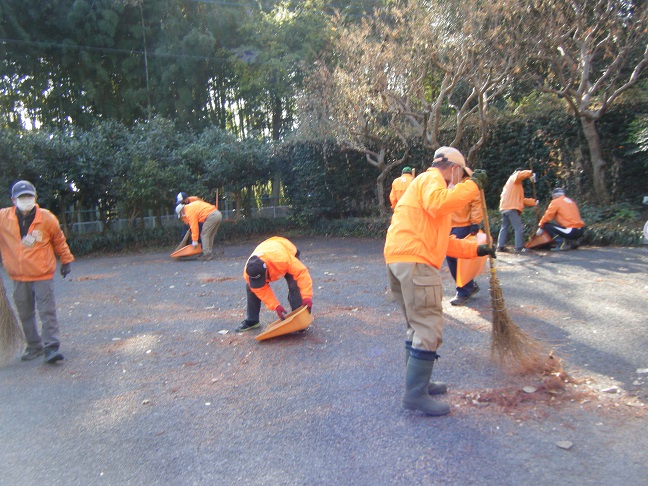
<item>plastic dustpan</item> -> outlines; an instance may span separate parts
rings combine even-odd
[[[176,258],[192,256],[202,253],[202,245],[199,243],[195,248],[190,244],[176,251],[171,254],[171,258]]]
[[[457,287],[462,287],[479,275],[483,270],[487,258],[487,256],[468,259],[462,258],[457,259],[456,281]],[[477,235],[472,235],[464,238],[469,241],[475,241],[479,244],[486,244],[487,238],[485,234],[480,230]]]
[[[278,320],[269,325],[265,331],[255,337],[256,340],[263,340],[303,330],[309,327],[313,320],[313,317],[309,311],[307,306],[303,306],[286,315],[285,320]]]
[[[539,248],[543,247],[552,243],[553,241],[552,237],[546,232],[539,235],[534,236],[530,241],[525,244],[525,248],[530,249]]]

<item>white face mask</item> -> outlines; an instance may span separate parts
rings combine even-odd
[[[21,212],[25,213],[31,211],[35,206],[36,202],[35,197],[19,197],[16,201],[16,206]]]

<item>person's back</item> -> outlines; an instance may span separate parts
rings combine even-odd
[[[410,167],[405,167],[402,172],[402,175],[393,181],[390,193],[390,198],[391,208],[394,209],[397,203],[402,197],[414,178]]]

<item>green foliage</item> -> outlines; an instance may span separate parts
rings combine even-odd
[[[293,207],[292,218],[301,225],[311,224],[323,218],[334,219],[358,216],[364,216],[376,213],[375,184],[376,170],[367,164],[363,155],[345,150],[330,140],[328,141],[293,141],[282,144],[275,154],[274,159],[284,185],[285,192]]]

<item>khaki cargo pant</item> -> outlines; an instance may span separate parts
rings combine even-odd
[[[212,252],[214,239],[222,220],[222,212],[215,210],[207,216],[203,224],[200,237],[202,242],[202,251],[204,256],[211,256]]]
[[[391,289],[393,295],[403,311],[407,325],[406,341],[412,341],[413,348],[429,351],[437,351],[443,341],[442,337],[444,324],[442,304],[442,282],[439,270],[427,264],[404,262],[387,264],[387,271]]]

